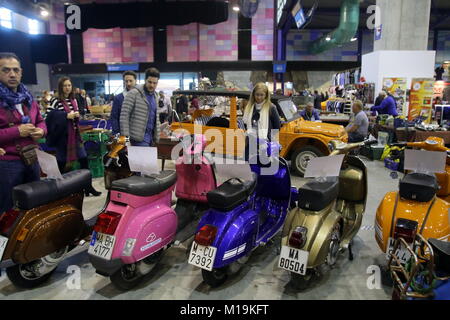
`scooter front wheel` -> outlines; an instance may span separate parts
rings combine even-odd
[[[202,270],[202,275],[204,282],[208,284],[209,286],[214,288],[224,284],[228,277],[228,272],[227,274],[228,268],[226,267],[222,267],[224,268],[219,268],[217,269],[215,268],[210,271],[203,269]]]
[[[129,290],[137,286],[140,282],[143,275],[139,271],[136,263],[128,264],[121,267],[121,268],[109,277],[111,281],[115,287],[121,290]]]
[[[57,266],[49,272],[41,275],[36,274],[33,270],[34,264],[38,262],[31,262],[33,263],[22,264],[18,264],[7,268],[6,272],[9,279],[15,286],[28,289],[34,288],[46,282],[56,270]]]

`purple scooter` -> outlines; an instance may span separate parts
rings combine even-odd
[[[261,175],[263,167],[261,164],[250,165],[253,176],[253,180],[245,182],[237,178],[230,179],[217,188],[207,194],[208,202],[211,209],[205,212],[199,223],[189,256],[188,262],[202,269],[203,280],[212,287],[216,287],[224,283],[229,275],[236,273],[248,259],[252,251],[258,247],[264,245],[280,231],[283,225],[292,201],[296,201],[298,194],[296,187],[292,188],[288,164],[285,159],[271,156],[274,147],[280,148],[278,144],[266,142],[268,146],[267,150],[271,165],[279,165],[274,175]]]

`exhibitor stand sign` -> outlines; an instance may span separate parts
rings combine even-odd
[[[410,121],[419,117],[422,117],[426,123],[430,123],[432,114],[432,107],[435,81],[432,79],[412,79],[409,108],[408,119]]]

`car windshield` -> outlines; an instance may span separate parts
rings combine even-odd
[[[297,108],[294,103],[291,99],[285,99],[287,100],[282,100],[278,101],[278,103],[281,109],[283,115],[287,122],[293,121],[294,120],[300,117],[300,115]]]

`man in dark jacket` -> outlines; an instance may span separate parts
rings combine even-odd
[[[179,117],[184,118],[185,114],[186,116],[188,112],[188,100],[186,96],[182,94],[180,94],[176,99],[176,110],[179,116]]]
[[[81,91],[79,88],[76,88],[75,91],[75,98],[77,102],[80,114],[83,116],[87,113],[87,102],[85,98],[85,97],[82,96]]]
[[[114,134],[121,133],[120,126],[120,117],[121,113],[122,105],[126,96],[136,85],[137,80],[137,76],[135,72],[131,71],[126,71],[123,75],[123,79],[125,87],[125,90],[114,98],[111,114],[112,133]]]
[[[21,83],[22,72],[20,60],[14,53],[0,53],[0,150],[0,171],[1,175],[0,192],[0,214],[13,208],[12,191],[15,186],[26,183],[40,180],[40,170],[37,162],[30,165],[22,161],[19,150],[24,147],[31,145],[37,145],[36,141],[44,136],[47,131],[44,121],[40,113],[38,104],[33,98],[31,94],[25,86]]]
[[[310,102],[309,102],[306,107],[300,114],[303,119],[307,121],[318,121],[320,120],[320,116],[318,110],[314,108],[313,104]]]
[[[321,96],[317,90],[315,91],[314,92],[314,108],[320,110],[321,110],[321,104],[323,100],[322,100]]]

